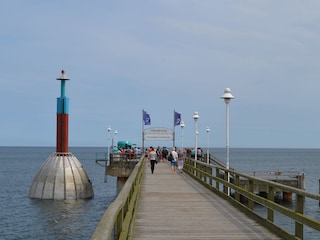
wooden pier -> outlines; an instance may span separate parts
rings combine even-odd
[[[180,173],[172,174],[168,163],[158,163],[155,167],[155,171],[153,175],[149,168],[145,166],[145,176],[142,182],[140,196],[133,223],[132,239],[148,240],[153,239],[168,239],[172,240],[179,239],[277,239],[282,239],[267,229],[248,217],[228,202],[216,195],[199,183],[195,181],[184,173]]]
[[[320,221],[304,213],[304,201],[320,201],[320,195],[307,192],[301,189],[271,181],[258,178],[213,164],[209,164],[189,158],[185,158],[184,173],[180,174],[171,174],[171,169],[168,163],[158,163],[152,175],[145,158],[140,158],[115,201],[107,209],[90,240],[115,239],[221,239],[304,239],[304,226],[316,234],[320,233]],[[291,207],[286,207],[277,202],[274,196],[277,191],[285,193],[292,193],[294,200]],[[255,185],[266,187],[268,195],[263,196],[257,195]],[[277,221],[280,215],[289,219],[287,223]],[[232,181],[226,180],[227,172],[233,177]],[[256,211],[256,206],[265,213]],[[248,183],[243,185],[246,179]],[[243,198],[246,202],[242,202]]]

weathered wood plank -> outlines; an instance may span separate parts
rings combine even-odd
[[[281,239],[259,224],[245,215],[230,204],[201,185],[185,174],[171,174],[170,166],[166,163],[160,163],[155,166],[155,171],[152,175],[150,169],[146,165],[145,169],[146,173],[143,183],[140,199],[138,204],[136,217],[134,223],[134,227],[132,239],[160,239],[168,239],[172,240],[181,239],[266,239]]]

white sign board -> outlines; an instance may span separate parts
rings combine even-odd
[[[168,128],[149,128],[144,130],[144,140],[162,141],[172,141],[173,139],[173,130]]]

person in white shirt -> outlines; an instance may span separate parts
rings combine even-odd
[[[175,174],[176,170],[176,165],[178,158],[178,153],[176,151],[176,147],[173,147],[173,150],[169,153],[172,155],[173,159],[171,162],[171,170],[172,174]]]

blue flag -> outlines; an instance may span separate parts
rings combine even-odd
[[[143,117],[144,125],[151,125],[151,120],[150,116],[147,112],[143,110]]]
[[[180,125],[181,121],[181,114],[174,111],[174,126]]]

